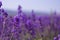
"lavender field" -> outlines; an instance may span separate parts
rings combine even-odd
[[[50,14],[42,14],[45,12],[41,12],[40,15],[37,11],[36,13],[33,9],[31,12],[23,12],[21,7],[22,6],[18,5],[18,9],[17,12],[13,11],[7,11],[3,8],[4,9],[1,8],[2,4],[0,1],[0,40],[60,40],[60,16],[58,16],[56,12],[54,12]],[[10,13],[11,13],[11,14],[10,15]],[[14,13],[15,13],[15,14],[14,15]],[[29,13],[31,14],[28,14]]]

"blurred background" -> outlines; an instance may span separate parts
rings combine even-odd
[[[1,7],[3,8],[7,11],[11,13],[10,14],[14,13],[15,15],[17,12],[18,5],[21,5],[22,6],[22,10],[25,12],[31,12],[32,8],[35,12],[39,12],[37,13],[41,12],[47,14],[45,13],[50,14],[48,13],[56,11],[58,15],[60,11],[60,0],[1,0],[0,1],[2,1],[3,6]]]

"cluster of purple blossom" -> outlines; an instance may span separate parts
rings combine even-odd
[[[59,40],[60,38],[60,34],[59,36],[60,32],[60,16],[53,15],[52,17],[52,15],[50,16],[46,15],[48,16],[41,16],[37,17],[34,13],[34,10],[32,10],[31,14],[33,15],[28,16],[22,12],[21,6],[19,4],[18,9],[18,14],[17,15],[13,17],[8,15],[7,12],[6,13],[4,9],[1,9],[2,4],[0,1],[0,40]]]

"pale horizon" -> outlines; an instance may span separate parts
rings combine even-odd
[[[3,5],[2,4],[2,8],[9,10],[15,10],[16,11],[18,7],[18,5],[21,5],[22,6],[22,10],[26,10],[31,11],[32,9],[36,11],[43,11],[47,12],[54,11],[60,12],[60,0],[1,0]]]

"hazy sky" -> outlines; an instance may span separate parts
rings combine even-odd
[[[23,10],[27,10],[31,11],[32,9],[36,11],[47,11],[48,12],[52,10],[55,11],[55,10],[59,12],[60,10],[60,0],[1,0],[3,4],[3,6],[2,7],[6,9],[15,10],[17,10],[18,5],[21,5]]]

